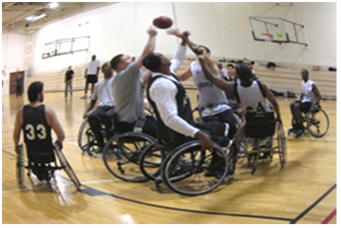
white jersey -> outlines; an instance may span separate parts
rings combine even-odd
[[[93,62],[92,60],[88,63],[87,68],[87,75],[97,75],[97,69],[100,68],[100,61],[96,59]]]
[[[316,100],[316,96],[314,92],[313,91],[313,86],[314,82],[311,80],[306,81],[308,82],[302,81],[303,95],[302,103],[303,102],[312,102]]]
[[[224,92],[217,87],[212,83],[206,79],[202,70],[201,66],[199,62],[196,61],[191,63],[190,67],[193,77],[193,79],[198,89],[199,93],[199,108],[203,117],[215,115],[220,113],[226,110],[231,109],[229,105],[228,106],[228,101]]]
[[[91,99],[94,100],[99,100],[99,102],[98,106],[115,106],[115,103],[112,91],[112,84],[115,76],[113,76],[109,79],[105,79],[105,78],[96,83],[93,94],[91,95]]]
[[[242,108],[245,112],[262,113],[268,112],[272,112],[270,105],[267,103],[266,99],[263,95],[257,80],[253,80],[251,85],[247,87],[242,86],[240,83],[237,83],[236,91]]]

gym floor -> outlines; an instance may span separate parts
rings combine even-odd
[[[101,157],[91,157],[81,152],[77,145],[77,134],[82,121],[82,116],[89,99],[80,99],[82,92],[74,92],[73,97],[64,98],[64,93],[45,93],[45,104],[53,108],[57,114],[66,134],[63,151],[82,184],[82,191],[78,192],[64,171],[57,171],[53,182],[54,192],[50,192],[44,183],[32,177],[33,184],[25,176],[24,187],[20,189],[16,181],[15,166],[16,160],[12,137],[15,115],[18,109],[27,102],[26,96],[18,98],[14,96],[2,96],[2,224],[9,224],[291,224],[319,224],[323,223],[336,224],[336,197],[337,193],[336,182],[336,150],[337,146],[336,131],[336,100],[321,101],[321,105],[330,118],[330,128],[325,136],[317,139],[309,135],[299,137],[287,136],[288,161],[284,169],[280,168],[279,160],[277,156],[271,160],[261,161],[255,174],[250,174],[251,169],[245,161],[238,161],[235,175],[232,180],[224,183],[212,192],[201,196],[190,197],[176,194],[163,185],[158,191],[153,182],[137,183],[128,183],[115,178],[105,167]],[[289,130],[291,123],[289,105],[294,99],[278,98],[285,130]],[[192,103],[192,107],[196,107],[196,90],[188,90]]]

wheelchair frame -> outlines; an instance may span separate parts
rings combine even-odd
[[[301,112],[302,116],[302,118],[304,129],[302,132],[303,133],[296,133],[298,132],[294,130],[288,131],[288,135],[292,134],[291,133],[295,134],[295,138],[297,138],[303,134],[307,132],[309,132],[312,136],[316,138],[320,138],[324,136],[328,132],[329,128],[329,118],[326,112],[319,106],[316,108],[314,112],[309,112],[304,114],[304,116]],[[326,123],[326,128],[321,134],[320,131],[320,125],[321,121],[320,120],[316,120],[315,115],[318,113],[322,114],[323,117],[321,118],[325,117]],[[312,130],[315,129],[316,129],[318,133],[316,133]],[[292,124],[294,121],[294,119],[292,119]]]
[[[224,173],[218,177],[219,182],[211,186],[207,186],[207,188],[188,191],[182,189],[178,186],[180,182],[182,184],[192,176],[198,176],[208,171],[208,167],[202,161],[197,164],[193,162],[192,167],[186,167],[192,169],[187,174],[183,174],[175,177],[169,174],[170,172],[170,163],[177,160],[176,157],[178,157],[182,154],[190,153],[193,148],[196,148],[196,153],[203,155],[208,154],[213,151],[202,151],[201,149],[200,142],[196,140],[183,144],[172,150],[164,146],[157,143],[152,144],[145,149],[142,154],[139,162],[141,171],[148,179],[153,180],[158,188],[161,183],[165,183],[168,187],[179,194],[190,195],[198,195],[207,193],[218,187],[220,183],[228,177],[229,180],[234,174],[235,166],[238,156],[238,149],[234,139],[239,135],[239,132],[243,124],[239,117],[234,114],[236,119],[237,131],[229,148],[223,148],[214,142],[214,150],[218,151],[222,159],[225,163]],[[201,176],[200,179],[204,180],[209,178]],[[194,156],[191,155],[192,162]],[[228,149],[230,153],[226,153]],[[197,112],[197,109],[193,110]]]
[[[73,184],[74,184],[78,191],[82,191],[81,190],[80,188],[81,184],[78,178],[70,165],[67,160],[61,149],[60,149],[58,145],[53,143],[53,147],[54,153],[55,154],[59,161],[58,163],[56,158],[55,161],[47,163],[39,163],[42,165],[47,169],[48,174],[47,178],[42,179],[47,182],[49,189],[53,189],[50,183],[50,179],[54,177],[54,172],[57,170],[63,169],[66,173],[70,179]],[[17,182],[19,185],[23,185],[25,169],[27,169],[27,176],[31,176],[32,168],[31,163],[35,163],[31,161],[25,161],[25,153],[23,144],[19,144],[17,148],[18,153],[17,157],[16,168],[16,174]],[[54,163],[53,167],[50,163]],[[33,185],[33,183],[31,177],[30,179]]]
[[[282,123],[277,122],[275,128],[275,135],[278,136],[274,139],[277,141],[277,145],[273,147],[274,135],[270,136],[266,136],[267,140],[265,145],[261,146],[260,143],[262,138],[253,137],[251,138],[245,136],[245,124],[237,137],[237,143],[240,153],[240,157],[246,157],[249,164],[253,159],[253,166],[251,172],[252,175],[256,172],[258,163],[261,157],[260,155],[263,154],[265,158],[269,157],[271,159],[273,158],[274,154],[278,154],[280,162],[281,168],[283,168],[287,161],[286,139]],[[252,141],[252,149],[248,150],[250,138]]]

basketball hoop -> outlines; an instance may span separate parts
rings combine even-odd
[[[269,44],[272,40],[273,39],[273,35],[268,33],[262,33],[262,35],[264,38],[265,42]]]

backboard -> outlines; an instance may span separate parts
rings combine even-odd
[[[284,43],[292,43],[301,44],[307,46],[307,43],[304,42],[304,35],[302,31],[304,28],[304,26],[287,20],[282,18],[270,17],[249,17],[250,24],[251,26],[253,39],[256,41],[269,41],[281,44]]]
[[[75,52],[83,51],[87,51],[88,50],[89,42],[89,37],[87,36],[85,37],[78,37],[61,39],[52,41],[44,44],[44,49],[42,57],[44,59],[49,58],[55,56],[67,54],[71,54]]]

